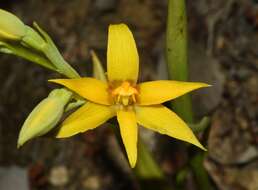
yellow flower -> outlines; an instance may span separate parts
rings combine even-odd
[[[63,123],[57,136],[59,138],[69,137],[76,134],[81,133],[94,128],[104,123],[112,117],[116,116],[120,127],[120,131],[131,167],[135,166],[137,159],[137,152],[138,124],[147,128],[169,136],[181,140],[191,143],[204,150],[205,150],[186,123],[170,110],[161,104],[162,103],[178,97],[193,90],[203,87],[209,86],[203,83],[185,82],[165,80],[137,83],[139,68],[139,59],[136,45],[132,34],[128,27],[124,24],[110,25],[108,36],[107,61],[107,72],[108,82],[102,81],[93,78],[63,79],[49,80],[53,82],[60,84],[77,93],[89,101],[74,113],[69,116]]]

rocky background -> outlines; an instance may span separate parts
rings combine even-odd
[[[194,110],[197,118],[207,115],[211,117],[211,126],[203,137],[209,150],[205,160],[204,165],[215,189],[224,190],[258,190],[258,184],[258,76],[258,0],[188,0],[189,38],[189,56],[191,81],[202,81],[213,85],[212,88],[193,93]],[[16,144],[19,130],[26,117],[37,103],[46,96],[53,87],[46,80],[60,76],[19,58],[0,54],[0,190],[6,190],[51,189],[68,190],[139,190],[138,184],[130,171],[112,132],[107,126],[64,140],[57,140],[50,136],[36,139],[28,143],[18,150]],[[91,75],[91,63],[89,50],[96,50],[104,65],[105,61],[107,38],[107,28],[109,24],[123,22],[128,24],[132,30],[138,44],[141,63],[141,81],[166,78],[166,69],[164,55],[165,34],[167,7],[167,0],[75,0],[71,1],[61,0],[1,0],[0,7],[16,14],[28,25],[35,21],[52,36],[63,55],[82,75]],[[174,146],[177,142],[145,130],[141,133],[147,141],[148,145],[155,154],[157,160],[166,174],[168,181],[174,182],[176,172],[186,163],[185,153]],[[197,189],[190,172],[183,189]],[[173,148],[164,148],[168,145]]]

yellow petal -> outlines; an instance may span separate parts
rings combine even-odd
[[[200,143],[191,130],[182,119],[181,119],[173,112],[164,106],[160,105],[155,105],[157,106],[137,106],[136,109],[136,114],[137,122],[141,125],[145,127],[158,132],[180,140],[188,142],[204,150],[206,150]]]
[[[204,83],[194,82],[183,82],[179,81],[163,80],[159,80],[161,81],[156,81],[146,82],[139,84],[139,97],[138,101],[139,105],[149,105],[160,104],[183,95],[193,90],[204,87],[208,87],[209,85]]]
[[[62,124],[59,131],[58,130],[57,138],[63,138],[72,136],[76,134],[84,132],[88,130],[93,129],[104,123],[109,119],[115,116],[115,112],[110,106],[106,106],[93,103],[89,102],[88,102],[78,110],[69,116]]]
[[[108,77],[109,81],[115,81],[117,80],[122,81],[127,80],[131,81],[136,82],[138,77],[139,63],[139,59],[136,45],[132,34],[127,25],[123,24],[119,24],[117,25],[110,25],[109,28],[108,38],[107,61],[107,69]]]
[[[129,161],[131,167],[134,168],[137,160],[137,145],[138,133],[138,129],[136,119],[135,112],[131,110],[119,110],[117,113],[117,118],[119,123],[121,136],[126,150]]]
[[[81,78],[77,79],[56,79],[50,80],[48,81],[53,82],[59,84],[60,84],[75,92],[81,96],[88,100],[99,104],[110,105],[111,105],[109,98],[108,90],[108,86],[105,82],[92,78]]]

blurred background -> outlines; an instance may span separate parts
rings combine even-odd
[[[196,120],[207,115],[211,117],[211,127],[201,136],[204,144],[209,150],[203,164],[209,175],[213,188],[221,190],[258,190],[258,184],[258,81],[258,0],[187,0],[187,6],[189,26],[189,49],[190,81],[200,81],[212,84],[212,88],[192,93]],[[51,78],[56,78],[60,75],[18,58],[1,54],[0,61],[0,190],[41,190],[50,190],[54,189],[69,190],[138,190],[139,186],[129,167],[111,129],[103,126],[92,131],[63,140],[56,139],[50,136],[38,138],[24,145],[20,150],[16,146],[19,131],[26,117],[40,100],[47,96],[53,86],[46,81]],[[75,0],[71,1],[61,0],[0,0],[0,8],[13,12],[30,26],[34,20],[53,38],[66,60],[76,68],[81,75],[91,75],[92,65],[89,50],[95,50],[104,65],[106,60],[107,30],[109,24],[123,22],[129,25],[134,34],[140,55],[141,71],[140,81],[144,81],[167,78],[164,52],[167,10],[167,0]],[[164,172],[169,183],[174,184],[176,174],[183,168],[189,159],[184,148],[179,145],[183,143],[142,129],[141,134]],[[181,189],[198,190],[192,173],[188,171],[185,182]]]

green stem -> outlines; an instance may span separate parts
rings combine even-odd
[[[44,31],[35,23],[33,24],[37,31],[36,31],[32,28],[28,26],[26,26],[27,31],[26,35],[22,38],[22,42],[21,43],[25,46],[32,47],[33,49],[43,53],[51,62],[53,66],[54,66],[56,71],[68,77],[69,78],[76,78],[80,77],[78,73],[66,62],[62,56],[52,40],[48,34]]]
[[[203,131],[209,126],[210,122],[210,118],[208,117],[204,117],[198,122],[200,123],[192,124],[188,124],[188,125],[192,130],[194,133],[202,132]]]
[[[154,159],[153,155],[151,153],[143,142],[141,138],[139,136],[138,143],[138,156],[137,163],[134,169],[133,170],[134,174],[139,182],[141,189],[146,190],[144,189],[153,190],[173,190],[173,188],[167,182],[162,170]],[[116,125],[109,123],[112,128],[114,132],[121,147],[124,151],[126,157],[126,151],[125,153],[124,147],[120,134],[118,127]]]
[[[169,78],[173,80],[187,81],[188,77],[188,56],[187,31],[187,20],[185,0],[169,0],[168,7],[167,29],[166,40],[166,52]],[[179,98],[178,98],[172,102],[172,106],[174,111],[185,121],[189,123],[193,123],[193,115],[192,108],[191,99],[189,95],[185,95]],[[199,189],[210,189],[211,185],[206,170],[204,169],[202,159],[194,159],[190,164],[197,182]],[[196,127],[200,127],[197,131],[208,123],[206,119],[202,122],[205,124]],[[201,156],[203,153],[199,153],[195,156]]]
[[[169,78],[173,80],[188,81],[187,46],[187,22],[185,6],[185,0],[169,0],[168,9],[167,31],[166,40],[166,54],[168,66],[168,70]],[[185,95],[172,102],[172,106],[174,111],[180,115],[185,121],[189,123],[193,123],[193,115],[192,110],[191,99],[189,95]]]
[[[212,190],[213,188],[209,180],[209,178],[205,169],[203,166],[204,156],[205,156],[204,153],[200,153],[196,155],[191,159],[190,164],[191,167],[194,172],[194,176],[196,180],[199,187],[198,189],[203,190]]]
[[[29,49],[18,44],[14,44],[10,43],[8,44],[4,42],[0,42],[0,52],[13,54],[22,58],[26,59],[30,61],[38,64],[51,70],[56,71],[56,69],[48,59],[43,55],[35,51]]]
[[[139,155],[136,167],[134,169],[135,175],[140,178],[143,179],[163,179],[164,177],[164,175],[161,169],[157,164],[153,158],[151,154],[145,145],[146,144],[143,144],[141,139],[139,139],[138,148]]]
[[[140,183],[142,189],[155,190],[159,189],[160,190],[172,190],[172,186],[168,184],[164,175],[163,172],[154,159],[153,156],[146,146],[142,141],[140,137],[139,139],[138,146],[138,153],[139,151],[138,160],[136,166],[133,171],[135,175],[138,179]]]
[[[34,26],[46,41],[48,45],[43,48],[42,50],[45,54],[48,59],[53,63],[59,72],[70,78],[79,78],[80,76],[73,68],[70,64],[65,61],[63,57],[60,53],[58,49],[48,34],[38,26],[36,22],[33,23]]]

